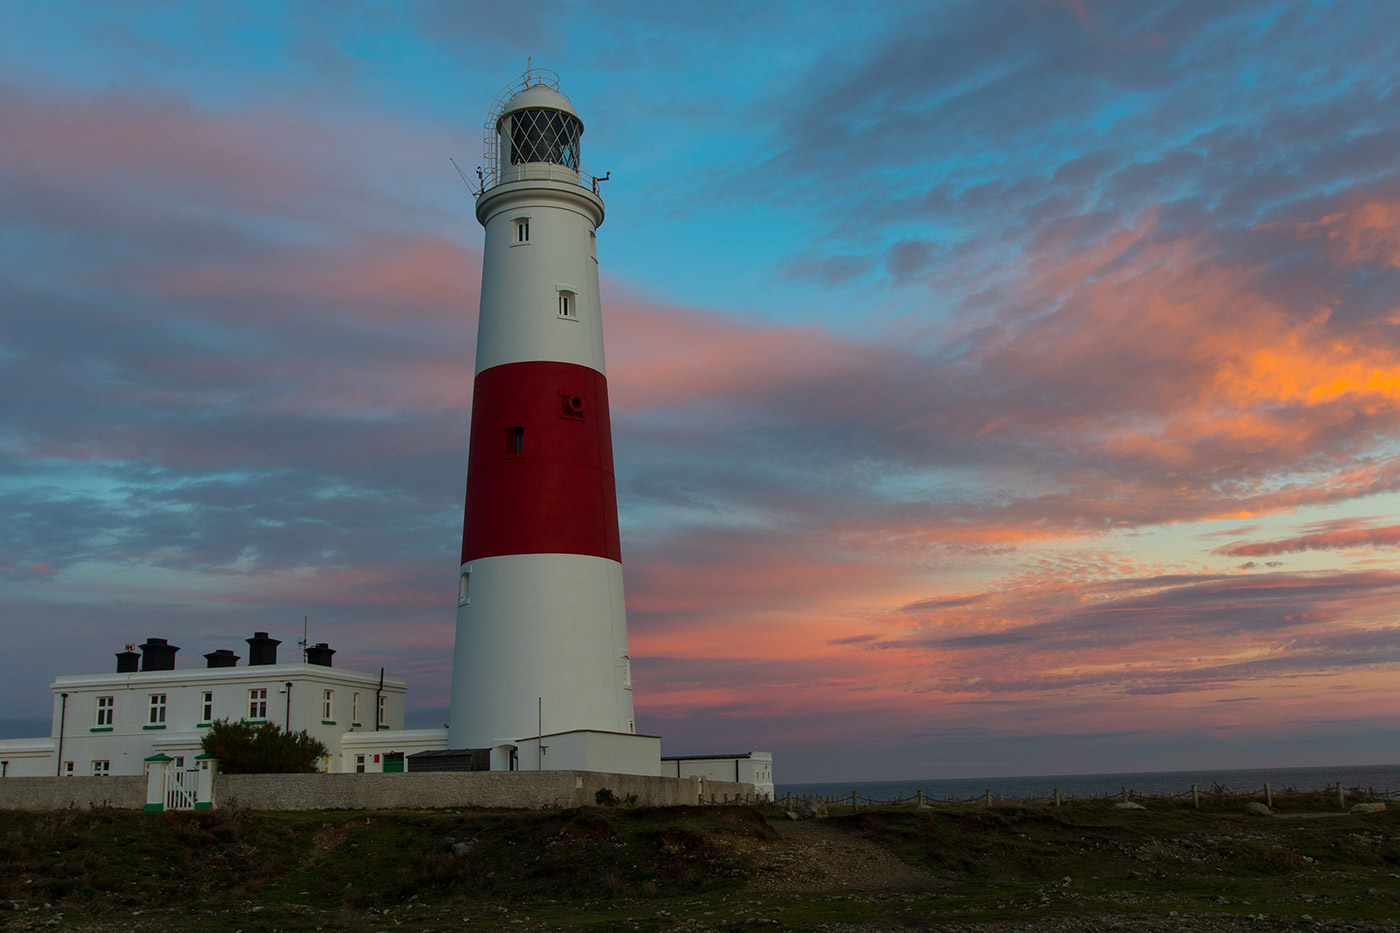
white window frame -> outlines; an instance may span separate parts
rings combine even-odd
[[[459,579],[459,597],[458,602],[459,606],[469,604],[470,600],[469,597],[471,568],[469,567],[462,570]]]
[[[530,227],[532,219],[532,213],[516,214],[511,218],[510,233],[510,247],[530,245],[531,235]]]
[[[387,695],[381,694],[378,699],[377,712],[376,729],[387,725]]]
[[[574,289],[562,286],[557,288],[558,298],[558,317],[563,320],[579,321],[578,300],[578,294]]]
[[[249,695],[248,720],[253,721],[266,721],[267,715],[267,688],[249,688]]]
[[[162,725],[166,723],[167,693],[149,694],[148,719],[148,725]]]
[[[93,777],[101,777],[110,775],[110,760],[92,760],[91,765],[91,772]]]
[[[201,698],[201,723],[213,722],[213,691],[203,691]]]
[[[334,689],[323,689],[323,724],[329,724],[334,723]]]
[[[357,726],[360,724],[360,693],[355,691],[352,695],[352,725]]]
[[[101,728],[105,727],[109,728],[114,726],[115,695],[97,696],[96,701],[95,727]]]

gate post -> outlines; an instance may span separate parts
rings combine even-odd
[[[200,763],[197,782],[197,794],[194,810],[210,809],[214,807],[213,786],[220,760],[215,756],[206,753],[196,756],[195,760]]]
[[[147,763],[147,799],[143,811],[161,811],[165,810],[166,796],[167,770],[173,759],[163,754],[158,753],[143,760]]]

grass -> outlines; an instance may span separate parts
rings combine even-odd
[[[1102,801],[1049,805],[893,807],[837,812],[826,825],[874,841],[940,881],[931,890],[755,894],[745,884],[764,870],[761,853],[784,846],[762,817],[782,815],[773,807],[580,808],[561,811],[414,811],[259,813],[238,809],[158,814],[102,809],[41,812],[0,811],[0,927],[35,928],[51,920],[93,929],[178,930],[196,925],[210,932],[259,929],[314,930],[457,929],[468,916],[472,929],[650,930],[775,922],[792,931],[863,922],[873,929],[911,922],[974,922],[1176,912],[1365,921],[1400,917],[1400,811],[1306,819],[1248,817],[1227,803],[1197,811],[1186,804],[1123,812]]]

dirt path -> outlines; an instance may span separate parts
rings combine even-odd
[[[860,835],[822,820],[794,821],[781,820],[769,822],[779,838],[765,842],[755,842],[749,852],[758,863],[758,871],[747,889],[752,892],[781,891],[918,891],[946,887],[947,883],[901,861],[885,849]]]

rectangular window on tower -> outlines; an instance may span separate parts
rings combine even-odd
[[[470,569],[462,570],[459,580],[459,605],[465,605],[469,603],[469,584],[471,572]]]
[[[577,320],[577,304],[575,292],[561,290],[559,293],[558,317],[564,319]]]
[[[524,427],[515,426],[507,429],[507,456],[523,456],[524,452]]]
[[[514,233],[512,245],[520,245],[530,243],[530,217],[519,217],[514,220]]]

